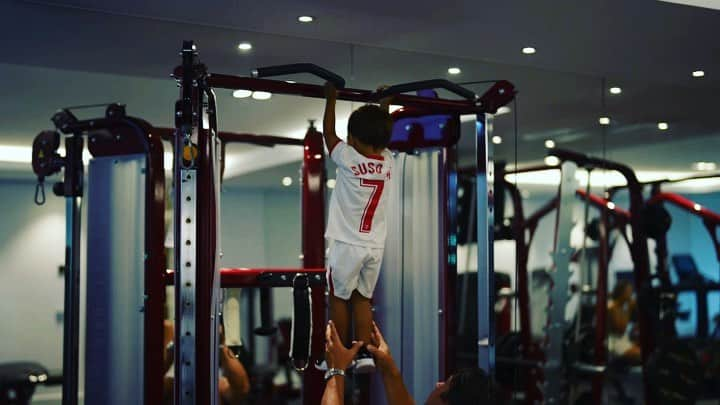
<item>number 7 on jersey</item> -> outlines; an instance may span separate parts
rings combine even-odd
[[[383,191],[385,183],[384,180],[380,180],[360,179],[360,186],[365,187],[372,188],[372,192],[369,200],[365,207],[361,220],[361,224],[359,232],[364,233],[370,233],[372,227],[373,219]]]

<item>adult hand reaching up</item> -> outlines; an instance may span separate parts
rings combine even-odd
[[[352,347],[348,349],[343,344],[333,322],[330,320],[326,328],[326,359],[328,363],[328,367],[342,370],[346,370],[351,364],[357,353],[364,343],[362,341],[353,343]]]
[[[371,333],[371,344],[367,345],[367,350],[372,354],[381,372],[390,372],[395,366],[394,361],[391,355],[389,347],[378,327],[374,321],[373,324],[373,329]]]

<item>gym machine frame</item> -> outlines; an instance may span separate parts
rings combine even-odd
[[[298,64],[254,69],[252,78],[210,73],[197,59],[196,46],[190,41],[184,41],[181,53],[183,62],[173,73],[181,86],[181,98],[176,105],[175,171],[176,197],[175,225],[179,228],[175,233],[176,259],[178,270],[175,274],[176,301],[176,336],[181,336],[176,348],[176,371],[175,404],[215,403],[216,361],[213,348],[217,341],[216,295],[219,283],[215,261],[217,257],[216,201],[217,197],[217,124],[213,88],[242,89],[319,98],[324,98],[324,86],[262,79],[262,77],[302,73],[310,73],[335,84],[338,91],[338,99],[361,102],[374,102],[394,94],[393,104],[416,108],[427,113],[477,114],[485,125],[485,114],[494,112],[513,98],[515,93],[513,86],[505,81],[498,82],[480,98],[472,92],[446,80],[432,80],[393,86],[379,92],[344,88],[345,81],[340,76],[312,64]],[[488,169],[487,142],[484,125],[479,125],[478,136],[478,178],[489,187],[482,190],[483,211],[492,214],[492,171]],[[480,254],[485,260],[482,264],[488,275],[481,283],[484,298],[489,302],[492,277],[492,249],[492,229],[478,221],[481,232],[488,236]],[[319,403],[322,393],[322,377],[320,372],[311,367],[305,371],[304,404]],[[315,360],[323,350],[324,311],[316,305],[313,310],[313,325],[311,359]],[[441,87],[460,96],[465,100],[433,99],[407,95],[400,93]],[[490,372],[493,366],[492,340],[486,340],[481,348],[481,366]],[[183,152],[187,146],[190,150],[197,143],[198,158],[190,152],[191,161],[189,167],[184,167]],[[197,209],[184,213],[180,207],[188,197],[197,201]],[[481,332],[491,337],[491,320],[481,316]],[[315,265],[307,255],[304,260],[306,267],[324,267],[324,258],[321,253]],[[316,288],[312,294],[313,302],[324,302],[324,292]],[[209,129],[202,124],[204,116],[208,117]],[[196,242],[192,237],[196,232],[199,237]],[[204,380],[195,376],[208,376]],[[192,244],[184,245],[188,239]]]
[[[617,171],[626,179],[630,202],[629,210],[630,214],[631,239],[629,245],[631,255],[634,266],[633,276],[635,289],[638,293],[637,302],[640,309],[638,316],[639,338],[642,349],[641,353],[643,370],[644,395],[649,404],[652,404],[651,383],[646,367],[650,354],[655,350],[656,344],[655,337],[652,332],[653,321],[650,314],[642,308],[651,308],[650,297],[645,293],[651,285],[651,278],[648,251],[647,235],[644,227],[645,207],[642,191],[642,185],[631,168],[622,164],[604,159],[592,157],[571,151],[559,149],[550,149],[547,154],[556,157],[563,161],[571,161],[586,169],[595,168]]]
[[[526,402],[541,401],[543,396],[538,384],[544,378],[541,369],[546,358],[538,342],[533,341],[531,333],[531,315],[529,303],[528,261],[530,248],[540,221],[558,208],[559,197],[553,197],[526,218],[524,214],[521,194],[516,184],[507,180],[506,176],[539,171],[562,170],[556,166],[533,166],[506,171],[503,164],[495,169],[498,174],[498,193],[506,191],[510,197],[513,210],[513,216],[509,229],[502,229],[506,225],[496,222],[496,228],[500,227],[500,233],[515,241],[518,266],[516,290],[512,297],[517,298],[519,311],[520,360],[509,358],[499,357],[498,361],[509,366],[529,366],[524,387]],[[620,230],[626,241],[630,243],[623,229],[630,221],[630,213],[614,205],[608,200],[578,188],[575,193],[578,198],[585,200],[588,205],[598,208],[601,214],[601,225],[599,239],[598,287],[595,291],[597,305],[596,306],[595,320],[606,318],[607,288],[607,254],[610,250],[608,235],[612,229]],[[595,338],[595,353],[594,366],[601,367],[606,364],[605,344],[606,334],[606,326],[604,322],[596,322],[597,326]],[[596,375],[593,380],[593,392],[599,395],[602,391],[602,375]],[[572,260],[576,260],[578,254],[574,254]],[[607,221],[610,217],[614,218],[613,222]],[[503,202],[505,196],[498,196]]]
[[[144,301],[140,310],[143,314],[145,334],[143,352],[144,387],[142,395],[145,403],[162,403],[162,341],[162,310],[165,297],[165,288],[162,279],[165,265],[164,240],[165,176],[163,169],[163,147],[160,137],[153,135],[154,129],[150,124],[140,119],[126,116],[124,106],[113,104],[107,106],[105,117],[91,120],[79,120],[67,109],[61,110],[52,117],[57,131],[45,131],[37,136],[33,144],[33,170],[38,176],[38,188],[36,194],[36,203],[41,204],[45,201],[43,183],[45,178],[64,169],[64,180],[53,187],[55,194],[67,198],[67,231],[63,352],[62,405],[75,405],[78,400],[78,381],[80,256],[80,202],[83,196],[84,169],[82,160],[83,137],[88,137],[88,149],[94,157],[119,156],[133,154],[145,154],[145,190]],[[59,131],[65,134],[66,156],[62,158],[57,152],[60,139]],[[89,350],[103,343],[89,340],[85,343]]]

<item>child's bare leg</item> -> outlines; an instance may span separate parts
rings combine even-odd
[[[350,341],[349,337],[350,333],[350,325],[349,327],[350,320],[350,301],[344,300],[331,294],[330,297],[330,319],[333,321],[343,343],[348,348]]]
[[[352,307],[353,318],[355,325],[355,340],[362,341],[366,344],[370,344],[373,317],[371,307],[371,300],[365,297],[356,290],[351,295],[350,303]]]

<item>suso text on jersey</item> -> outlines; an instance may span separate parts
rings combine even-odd
[[[368,162],[366,163],[362,163],[356,166],[349,167],[355,176],[359,176],[369,174],[382,174],[383,164],[379,163]]]

